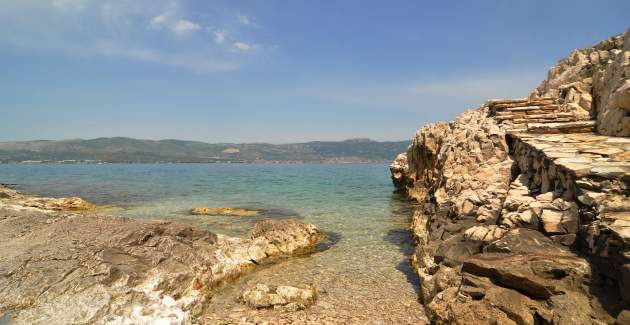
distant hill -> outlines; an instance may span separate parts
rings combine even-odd
[[[144,140],[120,137],[106,138],[51,141],[46,140],[15,142],[0,142],[0,162],[86,162],[122,162],[143,163],[166,162],[296,162],[368,162],[391,161],[398,153],[406,150],[410,141],[382,142],[365,139],[352,139],[338,142],[323,141],[289,144],[278,144],[256,143],[236,144],[226,143],[214,144],[195,141],[171,140]]]

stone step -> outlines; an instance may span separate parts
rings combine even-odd
[[[518,108],[522,107],[541,106],[552,106],[556,104],[555,100],[554,100],[548,99],[550,100],[542,100],[522,102],[513,103],[509,103],[493,104],[488,106],[493,110],[501,110]]]
[[[529,123],[527,128],[528,132],[533,133],[578,133],[593,132],[596,124],[594,120],[589,120],[587,121],[576,121],[553,123]]]
[[[518,119],[513,119],[514,123],[527,123],[528,125],[535,124],[547,124],[560,123],[573,122],[575,121],[570,118],[516,118]]]
[[[556,109],[551,109],[547,110],[543,109],[539,109],[537,110],[529,110],[521,112],[513,112],[515,113],[519,113],[527,115],[546,114],[555,114],[560,113],[560,111]]]
[[[525,103],[529,100],[526,98],[521,98],[517,99],[490,99],[486,101],[486,105],[490,106],[500,104],[519,103]]]
[[[514,112],[519,111],[523,111],[528,112],[526,111],[542,110],[546,110],[544,111],[551,110],[559,110],[559,106],[557,105],[532,105],[528,106],[516,107],[508,108],[505,110]]]
[[[557,114],[553,113],[546,113],[544,114],[529,114],[524,117],[526,119],[556,119],[560,117]]]

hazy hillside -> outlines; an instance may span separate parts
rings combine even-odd
[[[314,142],[278,145],[262,143],[234,144],[213,144],[194,141],[172,140],[145,140],[118,137],[83,140],[4,142],[0,142],[0,162],[45,161],[61,161],[66,160],[116,162],[218,162],[225,161],[240,162],[263,161],[283,161],[328,162],[337,161],[354,162],[389,161],[398,153],[405,150],[409,143],[408,141],[391,142],[379,142],[366,139],[354,139],[338,142]]]

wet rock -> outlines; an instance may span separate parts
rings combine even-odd
[[[246,304],[254,308],[272,308],[287,311],[294,311],[307,308],[315,302],[317,298],[317,290],[312,287],[301,288],[290,286],[284,286],[272,287],[262,284],[258,284],[254,287],[244,291],[241,296],[241,300]]]
[[[236,208],[220,207],[216,208],[204,207],[198,207],[191,209],[190,213],[194,215],[208,215],[227,216],[231,216],[248,217],[255,216],[259,214],[260,210],[240,208]]]

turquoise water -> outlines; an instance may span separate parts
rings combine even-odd
[[[315,284],[328,294],[319,299],[322,305],[311,308],[311,312],[372,315],[376,320],[394,312],[391,305],[406,302],[407,308],[421,308],[417,304],[417,283],[409,267],[408,203],[394,192],[387,166],[383,164],[318,164],[308,165],[206,164],[162,164],[46,165],[11,164],[0,166],[0,183],[9,183],[21,191],[46,196],[80,196],[94,203],[113,206],[105,212],[141,219],[166,219],[200,226],[218,233],[236,236],[246,236],[256,220],[263,217],[282,218],[293,216],[316,225],[328,234],[328,242],[308,258],[292,259],[247,276],[235,283],[217,303],[222,308],[217,311],[230,310],[240,288],[253,282],[268,281]],[[187,213],[192,207],[242,207],[264,209],[263,216],[254,218],[238,217],[192,216]],[[335,306],[333,312],[323,308],[329,305]],[[354,296],[349,302],[348,295]]]

